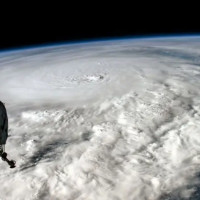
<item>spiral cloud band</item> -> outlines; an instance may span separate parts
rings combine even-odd
[[[200,188],[199,182],[200,148],[200,37],[173,37],[175,38],[132,39],[61,45],[6,52],[0,53],[0,98],[7,107],[9,119],[9,136],[6,147],[9,154],[17,160],[17,167],[11,171],[4,162],[0,162],[0,199],[31,200],[37,199],[118,200],[129,200],[138,199],[142,200],[171,199],[198,199]]]

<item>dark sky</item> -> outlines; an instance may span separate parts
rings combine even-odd
[[[177,10],[160,10],[157,12],[157,7],[153,10],[146,11],[130,4],[125,6],[131,8],[127,10],[122,8],[117,10],[113,7],[109,8],[106,10],[99,8],[98,10],[93,8],[92,12],[87,10],[80,11],[69,7],[65,7],[61,10],[53,11],[52,10],[47,13],[42,13],[36,10],[32,11],[27,9],[26,14],[19,15],[20,13],[15,14],[5,20],[1,20],[0,31],[0,49],[15,48],[33,45],[40,45],[49,43],[64,42],[82,40],[86,40],[102,38],[138,36],[173,34],[196,34],[200,32],[200,28],[198,20],[199,18],[197,11],[196,15],[194,10],[192,17],[186,12],[178,13]],[[148,8],[147,4],[146,8]]]

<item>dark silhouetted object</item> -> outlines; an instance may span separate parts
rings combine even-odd
[[[7,153],[5,151],[5,145],[7,140],[8,134],[8,121],[7,112],[4,104],[0,101],[0,155],[3,161],[5,161],[9,164],[10,168],[14,168],[15,167],[15,163],[17,163],[13,160],[8,160],[7,157]]]

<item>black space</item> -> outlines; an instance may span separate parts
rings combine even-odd
[[[33,45],[41,45],[50,43],[65,42],[69,42],[85,40],[107,39],[108,38],[145,36],[173,34],[200,34],[200,28],[198,20],[199,18],[198,13],[193,12],[192,20],[186,12],[179,14],[175,8],[175,13],[171,10],[164,11],[163,9],[156,13],[157,7],[153,10],[148,11],[142,11],[138,8],[131,5],[125,5],[131,8],[128,10],[121,9],[115,10],[114,8],[110,8],[105,11],[100,9],[98,10],[93,9],[93,12],[81,11],[77,10],[70,12],[70,8],[55,12],[57,13],[51,12],[43,14],[39,13],[35,9],[32,13],[29,9],[26,14],[22,15],[19,12],[15,15],[13,15],[5,20],[1,21],[0,28],[0,49],[18,48]]]

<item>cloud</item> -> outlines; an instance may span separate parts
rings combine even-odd
[[[1,163],[0,198],[7,198],[8,190],[6,185],[9,184],[9,191],[10,199],[36,199],[95,199],[100,200],[111,199],[116,200],[127,199],[158,199],[189,198],[199,186],[200,141],[199,102],[200,69],[197,64],[197,60],[192,64],[193,57],[184,46],[185,38],[180,42],[183,47],[179,51],[174,40],[166,39],[166,41],[129,41],[98,43],[78,47],[65,46],[52,49],[47,48],[37,54],[37,49],[31,51],[14,53],[17,56],[9,58],[10,54],[0,60],[0,93],[2,100],[7,103],[9,118],[10,135],[7,145],[8,152],[16,158],[18,167],[11,172]],[[188,44],[191,50],[194,44]],[[17,184],[10,184],[13,180]]]

